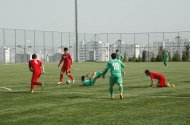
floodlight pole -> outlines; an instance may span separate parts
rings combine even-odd
[[[77,14],[77,0],[75,0],[75,35],[76,39],[75,37],[76,41],[76,62],[80,61],[78,59],[78,21],[77,17],[78,19]]]

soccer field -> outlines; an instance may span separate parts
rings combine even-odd
[[[117,85],[114,87],[114,91],[116,100],[111,100],[108,88],[108,83],[109,73],[107,73],[105,79],[98,79],[94,86],[86,87],[80,85],[80,76],[89,73],[87,72],[102,71],[106,64],[104,63],[86,62],[88,63],[74,63],[72,69],[72,73],[76,80],[74,85],[56,85],[59,79],[59,70],[57,67],[57,63],[45,64],[46,74],[41,76],[40,80],[45,82],[46,86],[42,92],[39,86],[35,86],[35,93],[29,93],[30,85],[31,73],[29,72],[27,64],[5,65],[0,65],[0,87],[6,87],[13,90],[9,91],[3,88],[0,88],[0,125],[186,125],[190,124],[190,62],[169,62],[169,67],[164,69],[162,62],[156,63],[126,63],[126,76],[124,80],[124,100],[119,100],[118,89]],[[149,88],[150,83],[150,79],[144,74],[144,70],[148,68],[153,71],[165,74],[167,82],[175,84],[176,88]],[[64,74],[64,81],[68,79]]]

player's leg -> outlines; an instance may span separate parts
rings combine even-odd
[[[125,73],[122,69],[121,72],[124,79],[125,77]]]
[[[35,72],[34,74],[33,72],[31,83],[31,92],[35,91],[34,90],[34,85],[42,85],[42,82],[39,82],[38,79],[40,77],[41,73]]]
[[[160,78],[158,82],[158,86],[161,87],[167,87],[166,81],[164,76]]]
[[[57,84],[60,85],[58,84],[62,84],[63,79],[63,75],[66,69],[63,67],[61,69],[59,81]]]
[[[102,72],[94,72],[92,75],[92,77],[94,80],[95,81],[102,76]]]
[[[110,86],[109,90],[111,97],[111,99],[114,99],[114,92],[113,88],[115,81],[115,77],[111,76],[110,77],[109,82]]]
[[[70,67],[66,67],[66,75],[71,79],[73,84],[74,84],[74,79],[70,71]]]
[[[111,99],[114,99],[114,93],[113,88],[114,84],[110,84],[109,93],[110,91]]]
[[[123,88],[122,81],[123,83],[122,78],[123,77],[118,76],[120,77],[117,77],[117,83],[119,87],[120,99],[122,100],[124,98],[123,95]]]
[[[95,80],[97,79],[97,72],[93,72],[91,76],[91,79],[92,77],[94,81]]]
[[[164,60],[164,66],[167,67],[167,60]]]
[[[38,81],[38,79],[41,75],[41,73],[36,73],[33,75],[32,82],[34,85],[42,85],[42,82]]]

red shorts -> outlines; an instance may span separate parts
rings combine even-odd
[[[33,72],[32,78],[31,82],[37,82],[38,78],[41,76],[41,72]]]
[[[158,84],[159,82],[158,87],[166,87],[167,86],[166,83],[164,75],[162,78],[161,76],[158,82]]]
[[[62,66],[61,72],[64,73],[64,72],[69,73],[70,73],[70,70],[71,66]]]

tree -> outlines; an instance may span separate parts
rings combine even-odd
[[[128,57],[126,51],[124,54],[124,57],[123,61],[126,62],[128,61]]]
[[[132,62],[135,62],[136,61],[136,57],[137,56],[133,55],[132,60]]]
[[[178,51],[176,51],[173,56],[172,59],[172,61],[180,61],[181,59],[180,60],[180,55]]]
[[[161,45],[158,49],[158,53],[156,57],[156,61],[159,62],[163,61],[163,47]]]
[[[142,62],[146,62],[147,52],[146,50],[143,50],[142,55]]]
[[[188,61],[188,57],[185,50],[184,52],[183,50],[182,55],[182,61]]]
[[[142,60],[141,56],[140,55],[136,58],[136,62],[141,62]]]
[[[171,52],[168,52],[168,57],[169,55],[168,61],[172,61]]]
[[[190,51],[189,53],[190,47],[190,45],[186,45],[188,46],[185,46],[185,49],[182,54],[182,61],[188,61],[189,59]]]

